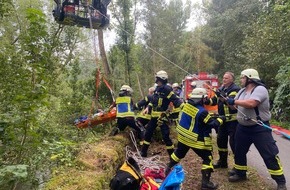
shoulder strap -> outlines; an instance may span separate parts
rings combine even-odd
[[[260,115],[259,117],[259,112],[258,107],[257,105],[254,109],[256,114],[256,118],[257,120],[261,120]],[[236,98],[239,99],[240,95],[245,91],[245,87],[241,92],[240,94],[239,92],[239,96]],[[255,86],[252,90],[251,93],[252,94],[256,87],[260,85]]]

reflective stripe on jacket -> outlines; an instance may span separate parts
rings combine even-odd
[[[134,117],[135,115],[133,109],[133,105],[131,97],[127,96],[123,96],[125,97],[120,97],[116,98],[116,103],[117,113],[116,117]]]
[[[210,135],[211,131],[211,127],[207,126],[206,124],[211,118],[207,111],[201,105],[195,106],[192,105],[188,103],[186,103],[181,111],[180,120],[177,126],[178,137],[178,141],[190,147],[199,149],[212,150],[212,140]]]

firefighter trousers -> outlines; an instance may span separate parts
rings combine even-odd
[[[141,130],[136,124],[134,117],[127,117],[125,118],[117,118],[117,125],[120,130],[121,131],[126,130],[124,129],[128,126],[132,128],[137,131],[138,137],[139,139],[143,139],[144,138]]]
[[[217,139],[218,150],[222,152],[228,152],[228,140],[230,145],[230,146],[233,153],[235,153],[235,138],[236,128],[238,124],[239,123],[235,120],[236,121],[230,121],[226,122],[218,128],[218,132]]]
[[[171,139],[170,138],[170,129],[166,122],[163,122],[158,119],[158,117],[152,117],[147,126],[144,141],[145,139],[144,143],[149,145],[151,141],[153,135],[156,128],[159,126],[161,130],[162,138],[167,148],[167,149],[172,148],[173,148],[173,144]]]
[[[171,156],[171,160],[175,161],[177,163],[186,156],[186,155],[190,148],[191,149],[203,160],[202,163],[202,171],[204,170],[208,170],[213,171],[212,155],[212,151],[211,150],[199,149],[191,147],[188,146],[180,142],[178,142],[177,147],[173,154]]]
[[[275,141],[272,135],[272,131],[265,127],[259,125],[249,126],[243,126],[239,124],[237,127],[237,129],[235,137],[236,141],[235,152],[235,163],[234,167],[236,170],[238,175],[242,176],[246,176],[247,166],[247,159],[246,155],[250,148],[251,144],[254,144],[262,158],[272,178],[279,184],[285,183],[285,178],[283,172],[282,166],[279,159],[278,154],[279,151]],[[264,124],[270,126],[269,122],[264,122]]]

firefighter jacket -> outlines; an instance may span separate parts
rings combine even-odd
[[[236,109],[232,109],[227,105],[226,101],[219,101],[217,102],[218,106],[218,113],[219,115],[223,115],[227,117],[227,121],[232,121],[237,120],[237,111]],[[240,89],[236,84],[232,83],[228,88],[223,87],[223,86],[219,88],[220,91],[225,93],[225,97],[234,98],[237,94]]]
[[[133,105],[132,98],[129,96],[121,96],[117,98],[116,99],[116,108],[117,112],[116,117],[119,118],[130,117],[134,117],[135,115],[133,109]]]
[[[166,112],[169,106],[170,102],[172,102],[174,107],[177,108],[179,108],[183,103],[181,99],[175,94],[170,86],[166,85],[162,85],[157,87],[152,97],[152,99],[148,105],[149,111],[149,115],[151,112],[151,116],[154,117],[159,117],[161,114],[162,113]]]
[[[135,105],[136,109],[139,110],[143,110],[147,107],[149,103],[152,99],[153,95],[149,94],[145,97],[145,98],[141,100],[137,103]],[[146,115],[140,114],[138,114],[137,117],[139,118],[150,119],[151,117],[151,115],[149,114],[144,114]]]
[[[178,137],[178,141],[192,148],[200,149],[205,150],[212,150],[212,139],[210,135],[211,133],[211,129],[213,128],[217,129],[223,122],[223,120],[219,118],[215,119],[211,117],[207,110],[199,103],[197,105],[193,100],[189,99],[187,103],[183,107],[180,116],[179,122],[177,126]]]
[[[225,121],[236,121],[237,119],[237,111],[236,109],[232,109],[227,105],[226,101],[224,101],[220,100],[215,94],[215,96],[209,99],[209,101],[208,105],[218,105],[218,115],[221,115],[226,116],[227,120]],[[221,91],[222,97],[220,98],[227,98],[225,97],[233,98],[235,97],[240,89],[240,87],[239,87],[233,83],[227,88],[226,88],[223,86],[221,86],[218,90],[220,93]]]

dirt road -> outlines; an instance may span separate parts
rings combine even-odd
[[[279,157],[280,157],[287,183],[287,189],[290,189],[290,160],[289,156],[290,150],[290,140],[278,135],[274,133],[273,132],[273,136],[276,141],[277,145],[279,149]],[[254,145],[250,146],[250,150],[247,155],[248,161],[248,165],[255,168],[259,173],[262,176],[269,182],[269,185],[273,186],[273,189],[275,189],[276,185],[275,181],[271,178],[263,161],[259,153]]]

